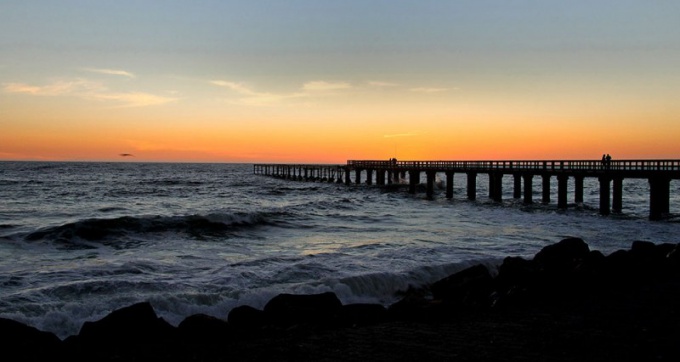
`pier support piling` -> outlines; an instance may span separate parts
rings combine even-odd
[[[542,203],[545,204],[549,204],[550,202],[550,180],[551,176],[548,174],[543,174],[542,177]]]
[[[517,173],[516,173],[514,174],[513,175],[513,199],[517,199],[521,198],[521,174]]]
[[[566,209],[567,207],[567,194],[568,176],[566,175],[561,175],[563,174],[557,176],[558,184],[558,208],[561,209]]]
[[[476,184],[477,172],[467,172],[467,196],[468,200],[476,200]]]
[[[453,192],[454,176],[454,172],[449,171],[447,172],[446,173],[446,198],[448,199],[452,199],[453,197]]]
[[[523,174],[524,184],[524,204],[528,205],[533,203],[533,196],[532,198],[533,190],[533,174]]]
[[[613,213],[622,213],[622,184],[623,178],[619,177],[613,177],[612,208]]]
[[[426,197],[429,201],[433,199],[434,191],[434,183],[436,176],[436,172],[432,171],[427,171],[426,174],[427,181],[426,184]]]
[[[416,188],[420,180],[420,172],[415,170],[409,170],[409,193],[414,194],[416,193]]]
[[[600,207],[599,211],[601,215],[608,215],[611,213],[610,206],[610,190],[611,176],[599,176],[600,190]]]
[[[649,220],[661,220],[669,213],[670,179],[665,177],[654,177],[649,179],[650,191],[650,209]]]
[[[576,204],[582,204],[583,202],[583,192],[584,176],[582,175],[575,175],[574,178],[574,200]]]
[[[504,174],[500,173],[493,172],[489,174],[489,179],[491,180],[490,185],[490,195],[491,199],[497,202],[502,202],[502,180]]]

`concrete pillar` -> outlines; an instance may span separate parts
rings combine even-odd
[[[562,209],[566,209],[567,207],[567,194],[568,176],[566,175],[561,174],[557,176],[558,184],[558,208]]]
[[[523,174],[522,176],[524,180],[524,204],[532,204],[533,202],[532,194],[533,192],[533,174]]]
[[[361,169],[356,169],[355,172],[355,184],[361,184]]]
[[[345,179],[345,185],[349,186],[351,184],[350,173],[351,173],[349,168],[345,168],[345,175],[344,173]]]
[[[613,184],[612,207],[612,211],[615,213],[622,213],[622,185],[623,177],[614,177],[613,180]]]
[[[454,172],[450,171],[446,171],[446,198],[448,199],[452,199],[453,197],[453,192],[454,176]]]
[[[542,177],[542,204],[546,204],[550,203],[550,180],[551,176],[547,174],[543,174]]]
[[[610,208],[610,187],[611,177],[607,175],[599,176],[600,190],[600,215],[609,215],[611,211]]]
[[[467,172],[467,198],[470,200],[476,200],[476,181],[477,173],[475,172]]]
[[[490,173],[489,176],[490,180],[494,180],[490,183],[491,191],[491,199],[497,202],[502,202],[502,183],[503,173]]]
[[[383,169],[377,169],[376,172],[376,183],[379,185],[385,185],[385,170]]]
[[[491,199],[495,198],[494,197],[494,193],[495,183],[494,185],[495,180],[492,173],[489,173],[488,176],[488,197]]]
[[[650,209],[649,220],[659,220],[664,218],[669,212],[670,179],[665,177],[654,177],[649,179],[650,191]]]
[[[582,175],[575,175],[574,177],[575,191],[575,195],[574,202],[578,204],[582,204],[583,202],[583,192],[584,176]]]
[[[409,170],[409,193],[414,194],[416,193],[416,188],[420,180],[420,171],[414,170]]]
[[[366,172],[367,177],[366,182],[367,185],[372,185],[373,181],[373,169],[367,169]]]
[[[515,173],[514,175],[513,173],[513,181],[514,185],[513,192],[513,199],[517,199],[521,198],[521,176],[519,173]]]
[[[427,179],[426,188],[426,196],[428,200],[432,200],[433,199],[434,187],[434,183],[436,176],[436,172],[432,171],[427,171],[426,174]]]

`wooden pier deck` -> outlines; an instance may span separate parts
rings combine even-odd
[[[386,160],[349,160],[346,164],[328,165],[293,164],[254,164],[254,173],[294,180],[337,182],[348,184],[363,184],[362,180],[369,185],[374,184],[374,174],[376,185],[388,185],[408,177],[409,193],[415,193],[423,172],[426,176],[426,197],[432,199],[434,192],[434,184],[437,173],[446,175],[446,198],[453,198],[453,180],[456,173],[465,174],[467,178],[467,197],[471,200],[476,199],[477,175],[481,173],[489,175],[489,197],[496,201],[502,201],[502,178],[507,175],[513,177],[513,197],[517,199],[522,198],[525,204],[533,204],[533,180],[537,175],[542,180],[542,203],[550,203],[551,178],[556,178],[558,185],[558,208],[567,208],[567,182],[572,177],[574,184],[574,203],[583,203],[583,180],[588,177],[599,179],[599,212],[604,215],[622,211],[623,179],[647,179],[649,183],[650,220],[664,219],[669,213],[670,185],[671,180],[680,179],[680,160],[614,160],[606,162],[599,160],[502,160],[480,161],[408,161]]]

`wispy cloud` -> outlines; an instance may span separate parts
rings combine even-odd
[[[113,92],[106,88],[103,84],[83,79],[77,79],[73,80],[58,80],[45,85],[32,85],[24,83],[7,83],[3,84],[3,91],[7,93],[26,94],[36,96],[73,96],[88,100],[111,101],[119,103],[119,107],[138,107],[165,104],[177,100],[176,98],[165,97],[143,92]]]
[[[426,87],[419,87],[417,88],[412,88],[409,90],[413,92],[426,93],[436,93],[445,92],[449,90],[448,88],[444,88]]]
[[[343,82],[311,81],[303,84],[299,92],[287,93],[275,93],[258,91],[243,83],[221,80],[214,80],[209,82],[214,85],[226,88],[242,96],[238,101],[239,104],[258,106],[263,106],[282,105],[286,101],[293,99],[311,98],[315,97],[331,95],[335,91],[353,88],[349,83]]]
[[[306,83],[302,87],[303,91],[310,92],[323,92],[341,90],[353,88],[350,84],[345,82],[337,82],[315,81],[311,81]]]
[[[165,97],[143,92],[131,92],[127,93],[94,93],[85,96],[92,99],[108,101],[114,101],[120,103],[120,108],[135,107],[139,107],[159,105],[168,103],[178,100],[175,98]]]
[[[109,75],[122,76],[130,78],[134,78],[136,77],[134,74],[127,71],[122,70],[110,69],[88,68],[84,68],[84,70],[89,72],[102,74]]]
[[[99,83],[90,81],[83,79],[75,79],[73,80],[57,80],[45,85],[31,85],[24,83],[17,82],[15,83],[7,83],[3,84],[3,90],[7,93],[20,93],[41,96],[56,96],[71,95],[79,93],[100,90],[104,87]]]
[[[302,93],[279,94],[267,92],[262,92],[256,91],[241,83],[220,80],[210,81],[211,84],[227,88],[243,96],[239,101],[241,104],[257,106],[267,106],[279,104],[283,101],[289,99],[306,97],[306,94]]]
[[[368,84],[369,86],[374,87],[395,87],[399,85],[400,84],[390,82],[376,81],[369,81]]]

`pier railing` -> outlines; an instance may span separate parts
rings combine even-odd
[[[515,160],[473,161],[417,161],[349,160],[346,165],[351,168],[399,168],[404,169],[443,170],[475,171],[484,170],[517,171],[597,171],[605,169],[615,171],[670,171],[680,172],[680,160],[614,160],[606,162],[598,160],[525,160],[519,161]]]

